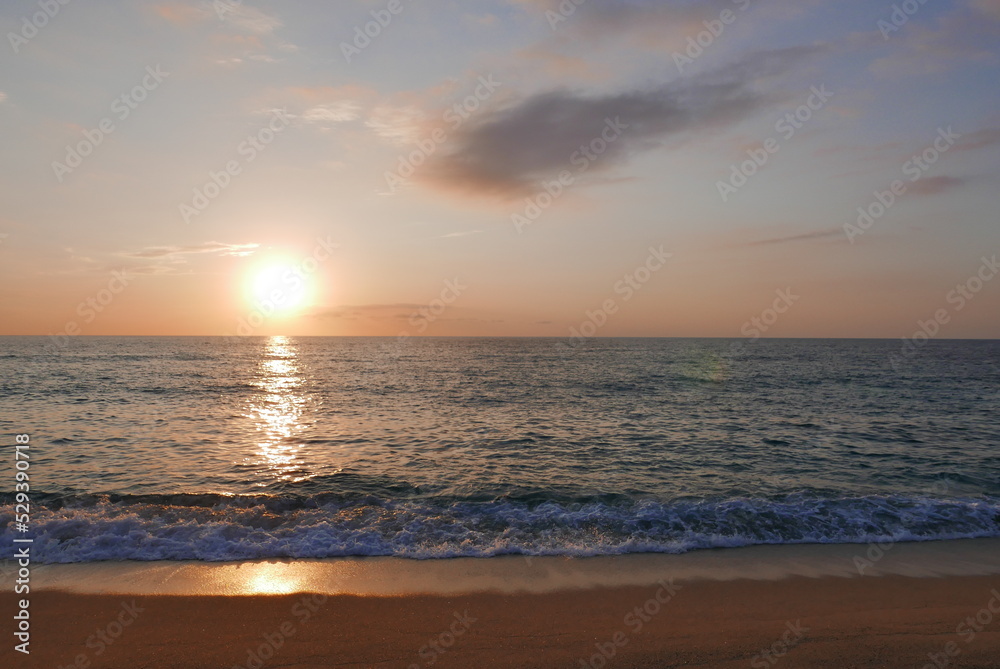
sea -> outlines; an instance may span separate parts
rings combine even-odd
[[[1000,536],[1000,341],[930,341],[906,351],[890,340],[670,339],[211,337],[0,337],[0,421],[4,458],[0,471],[0,557],[12,557],[16,538],[31,537],[34,562],[55,563],[133,560],[226,560],[387,556],[418,559],[512,555],[594,556],[633,553],[672,553],[763,544],[819,544],[920,541]],[[15,523],[15,435],[29,435],[29,514],[24,528]]]

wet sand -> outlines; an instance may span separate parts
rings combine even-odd
[[[406,562],[397,572],[402,579],[422,570],[489,575],[490,571],[519,569],[545,570],[539,582],[560,582],[559,573],[605,573],[605,585],[542,587],[483,587],[481,591],[415,594],[399,583],[395,594],[335,594],[299,592],[279,595],[155,594],[166,589],[123,588],[114,595],[47,589],[31,593],[31,656],[14,653],[10,622],[16,606],[14,593],[0,594],[4,639],[2,666],[34,667],[223,669],[260,666],[298,669],[317,667],[487,668],[688,667],[1000,667],[1000,574],[932,576],[942,568],[940,560],[974,548],[987,555],[995,541],[892,548],[879,563],[882,575],[857,574],[823,575],[822,561],[785,549],[798,571],[814,569],[818,575],[775,574],[771,568],[748,576],[728,568],[697,572],[683,567],[717,560],[719,565],[772,555],[764,550],[705,554],[699,562],[683,556],[634,556],[596,560],[470,561]],[[238,567],[258,588],[287,587],[277,576],[291,563],[271,563],[264,579],[249,563]],[[178,571],[166,562],[140,566],[161,579],[174,584]],[[816,550],[839,561],[850,552],[863,555],[865,546]],[[42,584],[58,582],[55,573],[74,573],[72,566],[41,568]],[[396,562],[366,562],[387,579]],[[966,563],[988,572],[981,560]],[[917,570],[921,575],[894,575]]]
[[[934,653],[947,667],[1000,667],[1000,578],[988,577],[837,579],[797,578],[778,581],[701,582],[660,586],[586,590],[540,594],[474,594],[455,596],[358,597],[301,594],[280,596],[115,596],[43,592],[32,596],[32,655],[15,658],[10,667],[179,668],[277,667],[303,669],[317,667],[646,667],[924,667]],[[13,611],[13,594],[0,597],[4,610]]]

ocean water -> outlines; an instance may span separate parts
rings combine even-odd
[[[30,434],[31,510],[28,534],[15,529],[13,447],[7,447],[0,489],[0,558],[12,555],[14,536],[32,536],[36,561],[63,562],[387,555],[416,558],[511,554],[572,555],[667,552],[759,544],[899,541],[1000,536],[1000,341],[931,341],[901,365],[892,363],[899,341],[852,340],[592,339],[570,346],[556,339],[234,338],[74,337],[64,349],[43,337],[4,337],[0,339],[0,426],[9,446],[20,432]]]

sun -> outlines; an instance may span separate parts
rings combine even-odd
[[[308,305],[311,291],[310,283],[306,275],[293,263],[273,262],[255,270],[250,275],[247,290],[249,299],[255,308],[277,314],[288,314]]]

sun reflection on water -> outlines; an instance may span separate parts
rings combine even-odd
[[[254,467],[256,475],[262,479],[255,485],[266,486],[278,481],[296,483],[310,478],[301,461],[302,444],[295,439],[305,428],[304,418],[310,399],[303,391],[302,371],[298,361],[298,348],[288,337],[274,336],[266,341],[255,374],[254,384],[258,389],[250,398],[245,415],[255,423],[258,439],[255,452],[243,462]]]

